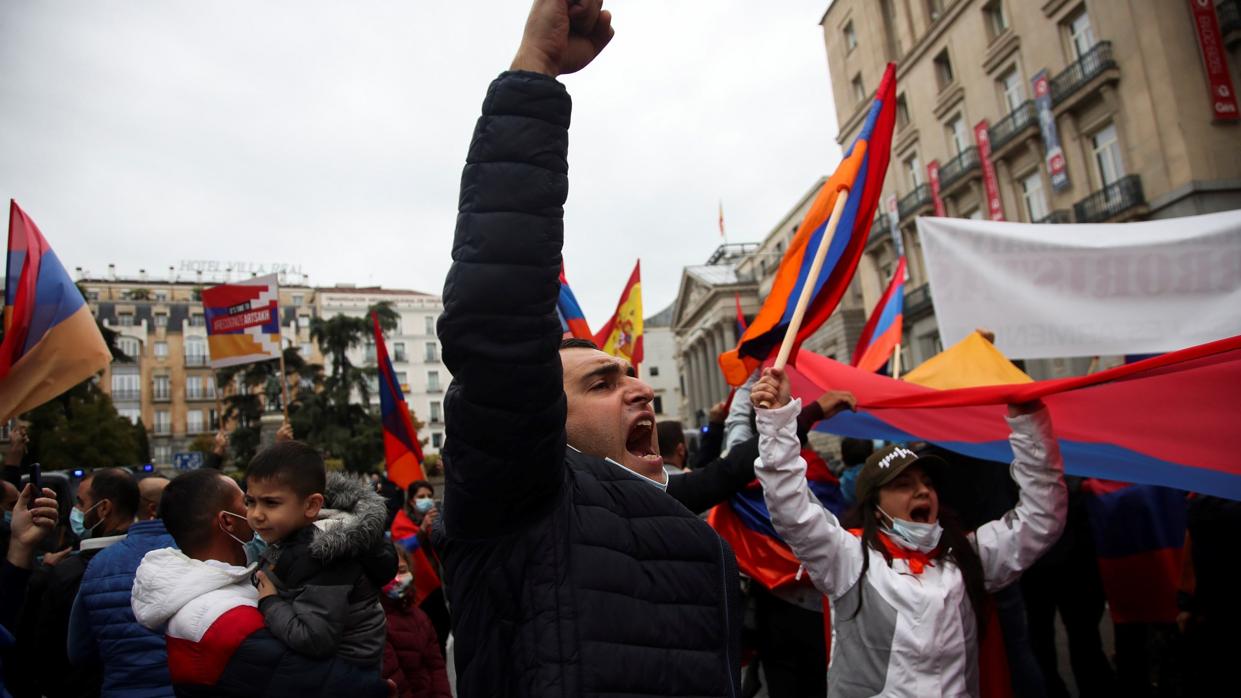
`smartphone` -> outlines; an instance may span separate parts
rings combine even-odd
[[[33,497],[38,498],[43,496],[41,484],[41,467],[39,463],[33,463],[30,467],[29,483],[34,486]]]

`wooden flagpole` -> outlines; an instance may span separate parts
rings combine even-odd
[[[899,342],[894,351],[893,359],[893,379],[899,380],[902,368],[901,363],[902,354],[901,345]]]
[[[282,394],[282,408],[284,421],[288,422],[289,418],[288,407],[288,393],[287,376],[285,370],[285,361],[282,347],[280,353],[279,362],[279,366]]]
[[[824,234],[817,249],[792,317],[788,326],[773,368],[781,369],[785,367],[803,321],[804,315],[814,291],[824,261],[850,193],[848,189],[844,189],[838,194]],[[770,408],[768,404],[763,404],[759,407]]]

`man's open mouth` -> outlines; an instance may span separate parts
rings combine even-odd
[[[910,519],[915,522],[922,523],[929,523],[931,509],[928,503],[916,506],[910,510]]]
[[[626,443],[626,450],[631,454],[642,459],[660,459],[657,449],[653,447],[653,440],[654,420],[648,417],[641,417],[630,428]]]

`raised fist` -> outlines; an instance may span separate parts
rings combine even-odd
[[[521,44],[511,66],[512,70],[524,70],[542,73],[553,77],[578,71],[587,65],[603,50],[614,34],[611,24],[611,13],[601,9],[603,0],[534,0],[525,28]]]

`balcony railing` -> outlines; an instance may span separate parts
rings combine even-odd
[[[442,385],[436,384],[434,385],[428,385],[426,392],[429,393],[439,393],[443,392]]]
[[[870,236],[873,237],[887,233],[890,229],[890,223],[888,214],[884,213],[880,213],[877,217],[872,225],[870,232]]]
[[[924,284],[915,288],[905,295],[904,306],[902,311],[905,317],[915,316],[930,307],[932,303],[929,288],[929,284]]]
[[[113,402],[122,401],[139,401],[141,397],[141,389],[113,389],[110,394]]]
[[[998,151],[1027,129],[1038,124],[1037,110],[1032,100],[1026,100],[1006,116],[989,128],[989,138],[993,152]]]
[[[980,168],[979,152],[975,146],[969,146],[963,150],[955,157],[940,168],[939,175],[941,189],[947,189],[961,180],[972,172]]]
[[[191,390],[187,389],[186,394],[186,400],[215,400],[215,393],[211,390]]]
[[[922,184],[900,199],[898,203],[898,211],[899,215],[902,220],[916,213],[923,208],[933,204],[931,190],[928,184]]]
[[[1102,189],[1094,192],[1074,205],[1075,218],[1080,223],[1105,222],[1114,219],[1122,214],[1146,203],[1139,175],[1130,175],[1116,181]]]
[[[1072,215],[1069,210],[1061,209],[1052,211],[1042,218],[1034,222],[1037,224],[1067,224],[1072,222]]]
[[[166,402],[171,399],[171,395],[169,390],[154,390],[152,396],[153,401],[160,402]]]
[[[408,361],[407,354],[399,351],[394,353],[393,361],[400,363]]]
[[[1053,102],[1059,104],[1104,71],[1118,67],[1113,57],[1111,43],[1107,41],[1100,41],[1083,56],[1052,79],[1050,87]]]
[[[209,357],[207,355],[199,354],[188,354],[184,356],[184,362],[186,367],[203,367],[207,365],[209,361]]]

